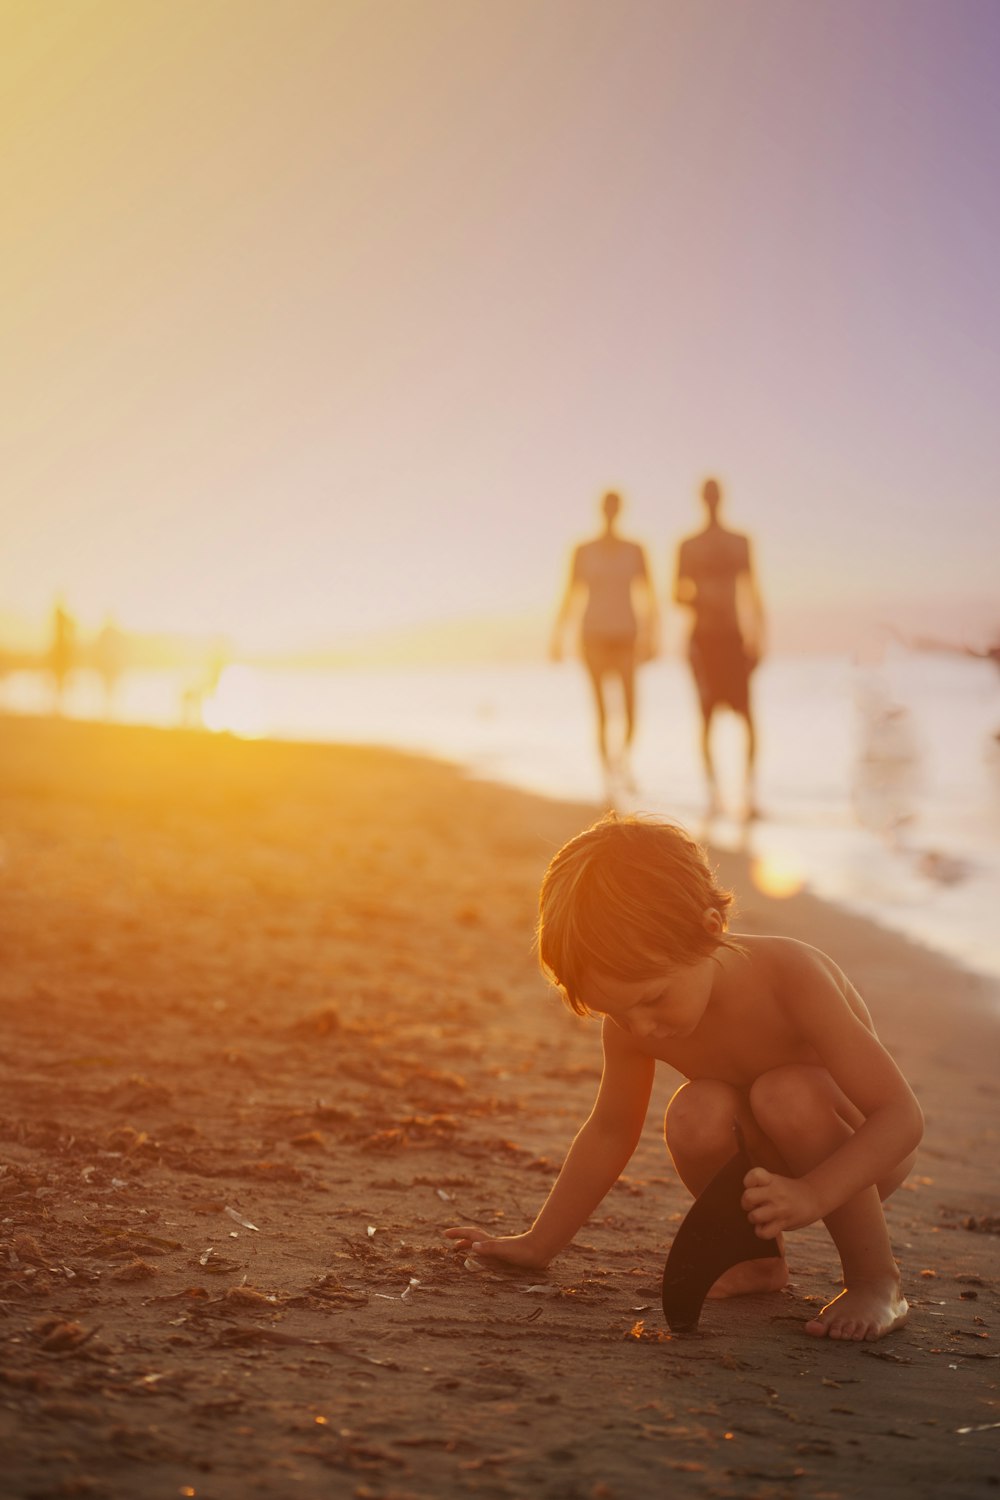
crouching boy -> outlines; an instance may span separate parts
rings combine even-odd
[[[727,934],[727,913],[733,897],[717,885],[701,848],[673,824],[611,814],[566,844],[554,857],[542,883],[538,934],[541,965],[576,1014],[602,1016],[603,1074],[593,1110],[574,1140],[554,1186],[530,1229],[521,1234],[493,1238],[473,1225],[445,1231],[461,1248],[526,1268],[542,1269],[569,1243],[621,1174],[640,1140],[658,1059],[687,1077],[666,1109],[665,1139],[678,1175],[696,1196],[734,1153],[733,1123],[738,1120],[756,1166],[745,1175],[742,1205],[758,1236],[780,1241],[782,1256],[741,1262],[719,1278],[709,1294],[718,1297],[779,1289],[788,1280],[781,1235],[823,1219],[840,1255],[845,1289],[804,1326],[808,1334],[851,1340],[876,1340],[901,1325],[908,1312],[880,1204],[909,1174],[924,1125],[918,1103],[875,1031],[862,997],[830,958],[805,943],[782,937]]]

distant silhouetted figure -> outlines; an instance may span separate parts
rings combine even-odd
[[[702,719],[701,749],[709,790],[709,812],[720,811],[716,772],[711,750],[711,727],[715,710],[727,705],[746,721],[745,813],[749,818],[756,814],[753,785],[757,737],[750,702],[750,675],[763,653],[764,615],[747,536],[724,528],[717,517],[722,498],[717,480],[707,479],[701,493],[707,513],[707,523],[701,531],[683,540],[677,550],[674,600],[692,612],[689,659],[698,694]]]
[[[852,798],[855,814],[861,824],[882,836],[891,847],[901,850],[906,829],[915,821],[914,803],[920,780],[920,750],[912,717],[905,704],[894,701],[887,683],[880,675],[870,674],[859,682],[857,696],[860,735],[859,752],[853,775]]]
[[[593,687],[598,723],[598,747],[602,766],[608,776],[621,775],[628,786],[632,783],[628,757],[635,731],[635,671],[637,664],[657,654],[658,613],[644,547],[617,534],[616,525],[622,502],[618,494],[609,491],[600,502],[605,525],[599,536],[578,545],[573,553],[570,575],[554,625],[551,647],[553,659],[561,659],[566,625],[582,604],[581,653]],[[605,691],[608,678],[620,681],[624,722],[614,752],[609,747],[609,717]]]
[[[126,665],[127,649],[126,637],[110,616],[106,621],[93,644],[92,653],[93,666],[102,682],[105,700],[105,717],[109,719],[113,717],[118,686]]]
[[[61,599],[56,602],[52,613],[51,637],[47,660],[48,667],[52,682],[54,712],[61,713],[66,686],[76,662],[76,629],[75,622]]]
[[[182,727],[201,729],[205,727],[204,713],[206,704],[210,701],[218,689],[222,675],[229,662],[230,650],[228,643],[220,637],[211,644],[195,678],[182,688],[180,704],[180,720]]]

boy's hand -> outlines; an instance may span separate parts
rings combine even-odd
[[[785,1177],[758,1167],[750,1170],[744,1177],[744,1192],[741,1198],[741,1207],[746,1211],[758,1237],[765,1239],[775,1239],[782,1231],[801,1228],[817,1221],[821,1216],[819,1205],[807,1181]]]
[[[456,1248],[488,1258],[496,1259],[525,1269],[542,1270],[547,1266],[549,1260],[532,1245],[530,1234],[494,1237],[476,1226],[462,1226],[443,1230],[444,1236],[456,1242]]]

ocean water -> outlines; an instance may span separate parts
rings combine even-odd
[[[989,663],[947,654],[915,654],[898,649],[873,667],[834,657],[779,657],[762,664],[753,680],[759,736],[757,800],[761,815],[748,823],[741,815],[742,724],[732,715],[720,714],[715,733],[725,813],[706,822],[696,705],[686,665],[677,659],[651,663],[640,672],[638,730],[633,756],[634,791],[614,790],[617,805],[671,816],[718,846],[747,850],[759,887],[777,896],[803,888],[865,914],[989,977],[1000,978],[1000,678]],[[204,695],[177,674],[135,673],[121,681],[114,707],[118,720],[168,725],[202,719],[206,727],[269,737],[379,744],[426,753],[460,764],[473,776],[504,782],[552,797],[607,806],[608,791],[597,761],[590,691],[579,663],[411,669],[267,670],[236,664],[226,668],[213,693]],[[47,685],[22,673],[1,685],[0,708],[15,712],[45,711]],[[97,681],[80,672],[63,707],[73,716],[100,716],[105,708]]]

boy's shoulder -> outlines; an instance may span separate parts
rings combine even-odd
[[[799,939],[786,936],[732,934],[733,941],[743,949],[753,970],[763,975],[769,974],[772,979],[789,978],[822,972],[836,979],[843,977],[838,965],[823,951]]]
[[[872,1023],[866,1005],[851,980],[830,956],[816,947],[799,939],[780,936],[754,936],[747,938],[734,934],[735,941],[745,946],[755,979],[788,1016],[795,1015],[800,1021],[808,1014],[818,1017],[838,1012],[846,1005],[870,1030]]]
[[[810,955],[823,960],[830,961],[822,951],[798,938],[775,934],[750,934],[731,931],[728,936],[734,944],[745,949],[752,960],[759,958],[762,960],[769,957],[790,957],[794,955]]]

